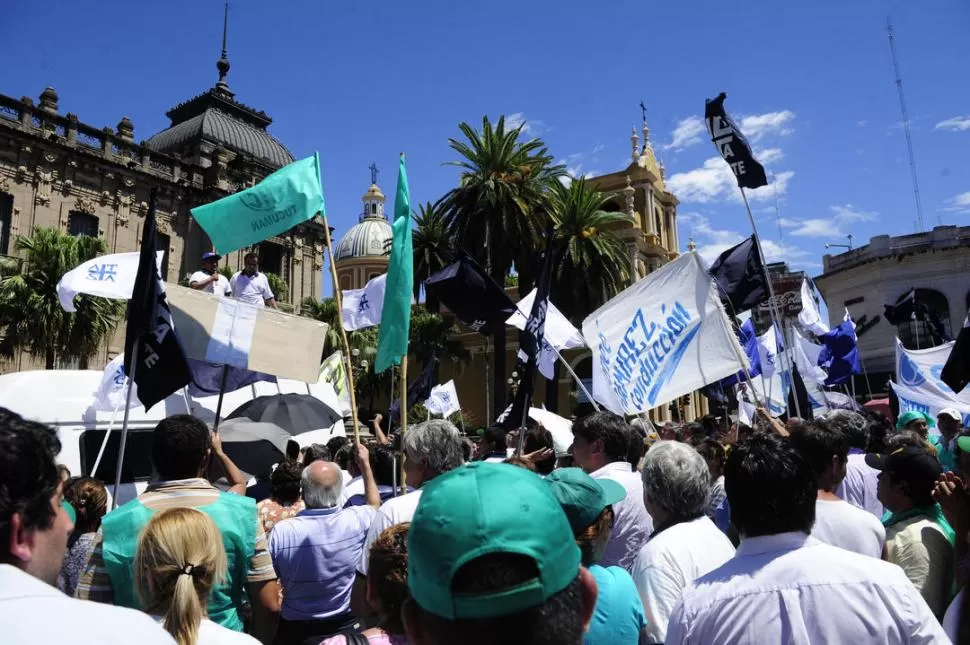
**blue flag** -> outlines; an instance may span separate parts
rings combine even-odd
[[[221,388],[223,392],[231,392],[260,381],[276,383],[278,379],[272,375],[231,366],[192,359],[188,359],[189,365],[192,371],[192,381],[189,385],[189,394],[194,397],[201,397],[219,394]],[[225,375],[225,387],[221,385]]]
[[[851,320],[847,320],[826,334],[819,337],[823,345],[817,364],[827,369],[828,376],[824,382],[825,386],[837,385],[847,382],[853,374],[862,374],[857,344],[857,338],[854,325]]]
[[[762,372],[762,367],[760,354],[758,350],[758,338],[755,332],[753,321],[749,318],[740,328],[738,332],[738,339],[749,361],[750,368],[747,373],[751,377],[759,376]],[[722,388],[730,386],[746,380],[743,369],[735,374],[719,381]]]
[[[296,161],[276,171],[251,188],[235,193],[214,202],[190,209],[192,216],[209,236],[218,253],[223,255],[280,234],[325,211],[318,153],[310,157]]]

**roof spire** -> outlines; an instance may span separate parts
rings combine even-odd
[[[224,18],[221,56],[217,62],[217,69],[219,73],[219,79],[216,86],[219,89],[228,92],[229,87],[226,81],[226,77],[230,69],[230,63],[227,57],[227,38],[228,18],[229,0],[225,0],[224,11]]]
[[[643,101],[641,101],[640,105],[642,116],[643,145],[643,153],[645,153],[647,148],[649,145],[649,129],[647,125],[647,109]]]
[[[379,173],[379,169],[376,165],[376,163],[372,162],[368,169],[371,171],[371,181],[372,185],[377,185],[377,178]]]

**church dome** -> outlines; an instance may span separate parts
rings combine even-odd
[[[341,260],[370,257],[370,258],[385,257],[389,254],[390,245],[393,235],[392,227],[382,216],[366,215],[341,238],[334,251],[335,260]]]

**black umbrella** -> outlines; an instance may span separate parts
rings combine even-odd
[[[275,464],[283,460],[285,456],[287,443],[291,438],[291,433],[275,424],[253,421],[247,418],[235,418],[222,423],[219,428],[219,434],[224,452],[240,470],[251,476],[262,476]]]
[[[342,413],[333,409],[319,399],[307,394],[290,393],[274,395],[260,396],[244,404],[228,415],[227,419],[246,418],[256,421],[273,424],[294,435],[313,430],[329,428],[342,419]]]

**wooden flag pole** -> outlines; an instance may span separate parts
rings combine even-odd
[[[141,348],[140,339],[135,339],[132,350],[131,371],[126,398],[120,442],[118,450],[113,490],[112,509],[119,507],[119,493],[122,474],[123,463],[129,429],[129,417],[132,393],[135,383],[134,379],[139,358],[139,352]]]
[[[407,372],[408,358],[406,354],[402,357],[400,382],[401,402],[400,410],[401,418],[401,462],[402,470],[401,493],[402,495],[407,493],[407,488],[406,479],[403,475],[403,468],[406,457],[403,447],[403,441],[407,428],[408,413],[407,402]]]
[[[342,296],[339,287],[333,252],[329,226],[326,216],[321,213],[325,235],[326,246],[331,272],[335,302],[337,307],[337,320],[341,335],[344,352],[347,362],[345,368],[351,404],[351,413],[353,425],[354,440],[355,444],[360,444],[360,429],[356,401],[355,387],[353,377],[353,367],[351,363],[351,356],[348,338],[342,321]]]

